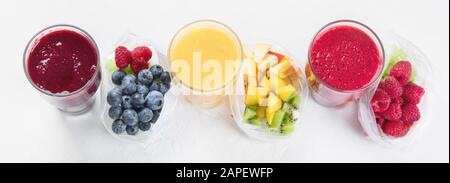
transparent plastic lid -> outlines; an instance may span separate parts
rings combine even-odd
[[[169,71],[169,66],[166,57],[159,52],[150,41],[139,37],[133,34],[125,34],[113,47],[106,57],[102,61],[102,70],[104,78],[104,82],[102,82],[101,91],[101,105],[103,108],[103,114],[101,115],[101,119],[104,126],[109,133],[116,138],[127,142],[140,144],[145,147],[149,146],[151,143],[158,139],[164,138],[164,131],[172,124],[170,118],[170,113],[172,113],[177,104],[178,100],[177,87],[171,82],[171,88],[164,96],[164,104],[158,119],[154,124],[153,122],[149,131],[140,131],[135,135],[128,135],[126,132],[119,135],[114,133],[112,130],[112,124],[114,120],[109,117],[108,112],[110,105],[106,102],[107,93],[117,85],[112,83],[111,76],[114,71],[117,70],[114,63],[114,52],[116,47],[120,46],[124,46],[131,50],[139,46],[147,46],[153,53],[149,62],[150,66],[156,64],[161,65],[165,71]]]
[[[390,59],[394,59],[401,53],[403,58],[399,60],[406,60],[410,62],[415,73],[414,83],[424,88],[425,93],[418,105],[417,105],[420,111],[421,116],[419,120],[415,122],[406,135],[402,137],[392,137],[385,134],[376,122],[375,115],[370,104],[372,98],[377,88],[381,78],[377,82],[377,84],[373,87],[357,101],[358,119],[368,137],[375,142],[387,147],[398,147],[402,148],[410,146],[420,135],[423,129],[430,121],[431,113],[430,108],[435,101],[432,99],[434,84],[433,85],[434,75],[430,62],[428,59],[417,47],[407,40],[392,32],[388,32],[382,35],[383,43],[385,47],[385,58],[387,59],[384,68],[385,71]]]
[[[232,116],[237,125],[245,134],[252,138],[265,141],[269,141],[273,140],[284,139],[291,137],[296,133],[297,129],[302,122],[303,110],[307,102],[308,98],[308,87],[305,78],[304,73],[301,66],[298,66],[297,60],[285,49],[276,44],[274,44],[267,42],[257,42],[250,44],[244,44],[244,53],[247,55],[254,50],[256,44],[260,43],[267,44],[271,45],[270,51],[277,53],[279,53],[283,55],[292,61],[293,65],[297,70],[298,76],[293,79],[289,79],[288,83],[294,86],[296,94],[300,97],[299,107],[292,111],[294,122],[294,127],[293,132],[286,134],[282,134],[278,131],[274,131],[268,127],[267,119],[262,120],[263,125],[258,125],[250,124],[248,121],[244,120],[244,114],[246,109],[245,98],[244,68],[241,68],[234,87],[237,94],[229,96],[229,102]]]

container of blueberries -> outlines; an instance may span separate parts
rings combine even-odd
[[[178,98],[175,91],[172,87],[172,79],[167,62],[164,62],[164,56],[152,45],[150,41],[143,39],[133,34],[125,34],[115,45],[104,61],[102,69],[104,79],[101,90],[101,100],[103,108],[102,121],[107,131],[115,137],[122,140],[133,142],[146,146],[155,139],[162,136],[164,129],[169,126],[168,114],[175,108]]]

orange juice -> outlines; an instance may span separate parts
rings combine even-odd
[[[197,95],[203,98],[207,96],[216,95],[223,96],[223,92],[234,80],[242,59],[242,47],[238,38],[230,28],[218,22],[209,20],[202,20],[190,24],[182,28],[175,36],[172,41],[169,51],[169,58],[170,64],[174,78],[186,87],[192,92],[197,91]]]

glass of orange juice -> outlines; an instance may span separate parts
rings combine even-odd
[[[226,94],[232,94],[232,87],[238,72],[240,68],[243,55],[242,45],[237,35],[226,25],[214,20],[198,20],[183,27],[175,34],[168,50],[169,61],[173,77],[175,82],[181,85],[183,93],[192,104],[206,108],[210,108],[216,106],[223,99]]]

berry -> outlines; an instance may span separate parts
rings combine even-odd
[[[148,68],[148,64],[147,62],[133,61],[131,64],[131,69],[133,73],[137,74],[142,70],[147,70]]]
[[[113,106],[109,108],[108,113],[109,117],[112,119],[119,119],[121,117],[122,111],[122,107],[120,106]]]
[[[148,131],[150,129],[151,125],[152,124],[148,122],[144,123],[146,122],[139,122],[138,124],[138,128],[143,131]]]
[[[163,106],[164,101],[164,97],[162,93],[158,91],[154,90],[156,91],[151,91],[146,97],[146,107],[147,107],[153,110],[158,110],[162,108]]]
[[[126,75],[127,74],[123,71],[121,70],[117,70],[113,72],[112,75],[112,82],[117,85],[121,85],[122,81],[122,80]]]
[[[425,92],[423,88],[411,82],[404,86],[404,91],[403,96],[402,96],[406,103],[407,102],[412,104],[416,104],[420,103],[420,101]]]
[[[139,93],[136,93],[132,95],[131,100],[131,104],[136,108],[140,108],[144,106],[145,102],[146,102],[144,97],[143,95]]]
[[[122,101],[122,88],[120,87],[115,87],[115,88],[108,92],[107,97],[107,103],[112,106],[120,106],[120,105]]]
[[[390,136],[397,137],[402,137],[406,135],[409,130],[409,128],[401,121],[396,120],[392,121],[388,121],[384,124],[383,131],[386,134]]]
[[[138,129],[137,125],[132,126],[128,125],[126,128],[126,131],[128,135],[136,135],[138,133]]]
[[[132,55],[133,62],[146,63],[150,60],[152,56],[152,52],[148,47],[144,46],[139,46],[141,47],[137,47],[132,51],[131,55]]]
[[[147,108],[143,108],[138,114],[138,119],[140,122],[147,123],[151,121],[153,117],[153,113],[151,109]]]
[[[387,120],[399,120],[401,118],[402,114],[401,105],[399,104],[391,104],[387,110],[381,113],[383,117]]]
[[[153,76],[151,72],[147,69],[143,70],[141,70],[138,74],[138,83],[141,84],[146,85],[150,84],[153,80]]]
[[[136,79],[134,75],[127,75],[122,79],[123,93],[126,94],[130,95],[136,92],[137,88],[136,81]]]
[[[164,72],[162,72],[160,76],[160,79],[163,84],[170,84],[171,80],[170,73],[166,71]]]
[[[123,69],[125,68],[131,63],[132,59],[132,54],[127,48],[123,46],[120,46],[115,49],[115,58],[116,66],[121,69]]]
[[[160,86],[160,91],[163,95],[164,94],[170,89],[170,83],[164,84],[166,83],[162,83]]]
[[[150,67],[150,70],[153,76],[153,78],[159,78],[161,75],[163,71],[163,68],[159,65],[154,65]]]
[[[125,95],[123,96],[122,97],[122,107],[125,109],[130,109],[134,106],[131,104],[131,100],[132,100],[130,96],[126,95]]]
[[[149,90],[152,91],[159,91],[160,89],[160,84],[156,81],[154,80],[150,85]]]
[[[412,67],[409,61],[399,61],[394,65],[390,71],[389,75],[393,77],[403,86],[407,84],[410,80],[411,72],[412,74]]]
[[[399,98],[391,99],[391,105],[394,104],[399,104],[401,107],[404,103],[404,99],[401,97],[397,97]]]
[[[390,97],[391,99],[400,97],[402,95],[403,91],[403,90],[399,82],[393,77],[388,76],[388,77],[385,78],[383,82],[380,83],[379,88],[384,90]]]
[[[158,120],[160,116],[160,111],[153,111],[153,117],[151,121],[149,122],[153,123],[157,123],[155,122]]]
[[[140,84],[138,84],[137,87],[137,93],[139,93],[143,95],[144,97],[148,94],[149,90],[147,86]]]
[[[117,134],[122,134],[125,130],[127,126],[123,121],[124,120],[118,119],[116,119],[112,124],[112,131]]]
[[[408,103],[402,106],[402,114],[401,121],[402,121],[408,126],[412,126],[414,122],[419,120],[421,116],[420,117],[420,112],[419,108],[415,105],[410,103]]]
[[[132,109],[128,109],[124,110],[124,111],[122,115],[122,118],[125,124],[129,126],[135,126],[138,122],[138,117],[137,112]]]
[[[381,89],[377,89],[371,101],[371,106],[374,112],[382,112],[388,109],[391,99],[390,99],[388,94],[383,90]]]
[[[375,113],[375,116],[377,124],[381,127],[383,127],[386,120],[384,118],[380,113]]]

